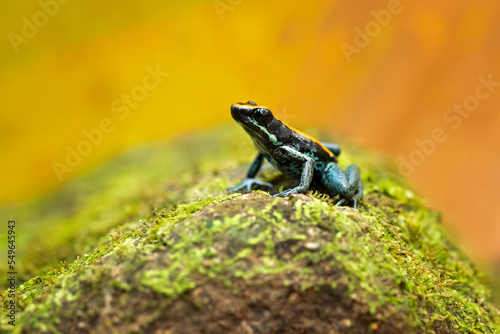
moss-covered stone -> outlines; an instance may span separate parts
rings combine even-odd
[[[230,127],[170,143],[147,147],[116,159],[92,174],[73,183],[50,197],[24,206],[26,217],[41,221],[19,246],[29,254],[20,260],[27,264],[18,298],[18,320],[14,332],[23,333],[53,332],[138,333],[276,333],[499,333],[499,312],[490,302],[490,293],[483,276],[452,243],[441,226],[439,214],[431,210],[376,156],[353,149],[344,149],[339,163],[344,167],[354,160],[362,168],[366,199],[358,210],[334,205],[335,201],[317,191],[285,198],[275,198],[264,192],[227,195],[224,189],[243,178],[252,156],[250,140]],[[263,175],[280,189],[294,182],[267,169]],[[2,330],[14,330],[8,325],[2,324]],[[45,229],[51,225],[52,239]]]

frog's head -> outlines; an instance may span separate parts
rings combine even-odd
[[[277,141],[275,132],[274,130],[276,126],[276,119],[270,110],[263,106],[258,106],[254,101],[249,101],[242,103],[236,103],[231,106],[231,114],[235,121],[239,123],[252,138],[256,143],[256,141],[265,146],[269,145]]]
[[[232,104],[231,108],[231,112],[232,116],[236,121],[244,126],[254,127],[253,124],[257,123],[260,125],[265,125],[271,121],[274,117],[271,111],[265,107],[259,106],[253,101],[246,101],[248,102]]]

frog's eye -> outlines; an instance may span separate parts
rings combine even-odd
[[[249,104],[253,106],[257,106],[257,104],[253,101],[250,100],[245,103],[248,104]]]
[[[254,116],[256,120],[262,123],[267,123],[271,121],[273,117],[273,116],[270,110],[265,108],[257,108],[255,109],[254,110]]]

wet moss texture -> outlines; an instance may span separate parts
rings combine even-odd
[[[227,125],[211,131],[136,149],[106,163],[90,174],[70,182],[61,189],[38,200],[3,209],[2,213],[19,220],[17,233],[24,236],[19,242],[21,271],[15,329],[3,322],[1,330],[19,333],[360,333],[499,333],[499,311],[492,304],[486,279],[451,241],[441,223],[439,213],[433,211],[392,171],[392,167],[375,155],[354,148],[344,147],[339,164],[344,167],[353,162],[361,166],[366,198],[358,209],[334,206],[336,201],[317,190],[287,198],[274,198],[272,194],[295,183],[270,168],[259,176],[277,185],[270,193],[258,190],[248,194],[226,194],[225,188],[238,182],[243,178],[254,154],[250,139],[234,125]],[[7,299],[4,292],[1,297],[4,304]]]

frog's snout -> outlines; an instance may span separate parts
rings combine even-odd
[[[232,105],[231,106],[231,114],[233,118],[237,121],[243,122],[249,117],[252,115],[257,105],[254,101],[249,101],[245,102],[239,102]]]
[[[238,121],[241,117],[242,116],[243,108],[240,106],[242,105],[238,103],[236,104],[231,105],[231,114],[233,118],[234,119]]]
[[[234,118],[238,116],[244,115],[245,113],[250,111],[251,109],[249,108],[247,103],[238,103],[231,105],[231,113],[233,117]]]
[[[239,103],[231,105],[231,113],[233,116],[234,118],[234,114],[240,110],[240,104]]]

